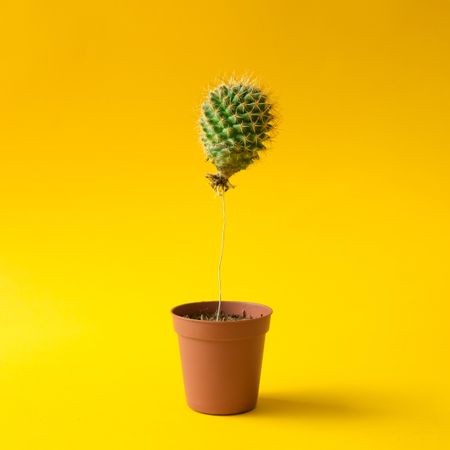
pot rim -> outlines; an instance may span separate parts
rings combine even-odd
[[[272,308],[266,305],[260,303],[254,302],[235,301],[227,300],[222,300],[222,304],[227,303],[238,303],[244,305],[260,306],[267,309],[268,313],[263,315],[263,316],[250,319],[234,321],[210,321],[195,319],[187,318],[179,315],[174,312],[177,308],[190,305],[210,303],[214,303],[218,304],[220,302],[217,300],[213,300],[209,301],[201,301],[184,303],[176,306],[171,309],[171,315],[178,320],[200,324],[209,325],[215,325],[228,326],[233,325],[235,326],[239,324],[258,321],[263,320],[269,317],[273,314]]]

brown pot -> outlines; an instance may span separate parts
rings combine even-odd
[[[236,321],[202,321],[183,317],[195,313],[204,313],[213,314],[217,309],[218,301],[183,304],[172,309],[174,328],[178,334],[187,403],[192,409],[203,413],[220,415],[241,413],[254,409],[257,401],[265,335],[268,330],[272,311],[269,307],[254,303],[223,301],[221,310],[228,314],[242,314],[244,310],[247,317],[252,316],[252,319]]]

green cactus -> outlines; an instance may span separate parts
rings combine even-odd
[[[201,132],[201,138],[207,158],[216,166],[218,173],[206,175],[216,193],[222,193],[226,191],[232,186],[229,182],[229,178],[237,172],[245,169],[253,162],[259,158],[259,152],[264,151],[272,136],[274,124],[273,106],[266,95],[255,83],[245,80],[231,80],[219,85],[211,91],[202,106],[202,112],[200,120]]]

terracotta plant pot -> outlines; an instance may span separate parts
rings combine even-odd
[[[178,306],[172,310],[174,328],[178,334],[187,403],[193,410],[203,413],[220,415],[241,413],[252,410],[256,405],[258,394],[265,336],[268,330],[272,311],[268,306],[252,303],[223,301],[221,310],[227,314],[244,314],[252,319],[233,321],[206,321],[190,319],[183,316],[199,313],[213,314],[217,309],[218,301],[190,303]]]

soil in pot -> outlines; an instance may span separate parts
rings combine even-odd
[[[247,314],[245,310],[240,314],[229,314],[222,312],[220,313],[218,321],[233,321],[248,320],[257,318],[250,314]],[[189,319],[207,321],[217,321],[217,313],[201,312],[203,313],[193,313],[185,315],[184,317]],[[263,317],[262,313],[260,316]]]

